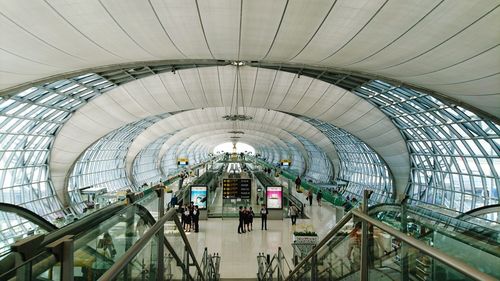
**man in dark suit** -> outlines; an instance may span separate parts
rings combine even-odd
[[[195,205],[192,212],[191,217],[192,215],[192,222],[194,225],[194,232],[199,232],[199,210],[197,205]]]
[[[261,217],[261,230],[267,230],[267,219],[268,211],[265,205],[262,205],[262,207],[260,211]]]
[[[245,233],[243,226],[244,220],[244,215],[243,208],[241,205],[239,208],[239,218],[238,233]]]

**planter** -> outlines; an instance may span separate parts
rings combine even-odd
[[[310,244],[317,245],[319,238],[318,240],[318,236],[299,236],[293,235],[293,239],[294,243],[299,244]]]

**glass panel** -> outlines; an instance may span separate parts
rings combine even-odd
[[[158,265],[157,246],[158,240],[157,236],[153,236],[153,237],[128,264],[114,280],[156,280],[156,277]]]
[[[313,274],[317,275],[319,280],[333,280],[354,274],[360,270],[360,261],[361,231],[360,224],[353,225],[352,218],[344,227],[344,228],[335,235],[318,251],[315,259],[311,259],[306,262],[304,266],[300,267],[298,273],[291,276],[291,280],[311,280]],[[301,247],[300,243],[295,242],[294,247]],[[294,260],[298,260],[296,256]]]
[[[455,270],[413,247],[403,243],[398,239],[376,227],[370,231],[369,246],[369,280],[476,280],[468,276]],[[481,271],[498,276],[497,267],[499,261],[482,255],[472,254],[466,249],[458,245],[448,246],[457,247],[455,252],[461,252],[454,257],[461,259]],[[420,239],[430,246],[436,247],[436,241],[431,232],[426,233],[420,233]],[[440,248],[446,253],[451,253],[446,249]]]

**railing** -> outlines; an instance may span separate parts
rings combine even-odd
[[[221,258],[218,254],[219,253],[209,254],[207,248],[205,248],[201,263],[201,267],[203,275],[207,281],[216,281],[220,280],[220,275],[219,270],[220,266],[220,262]]]
[[[278,248],[278,251],[272,258],[268,255],[261,253],[257,256],[258,270],[257,276],[259,281],[268,281],[274,280],[281,281],[285,279],[291,271],[290,265],[286,259],[284,254],[281,248]]]
[[[184,232],[175,209],[170,209],[163,216],[163,209],[160,208],[160,217],[157,222],[144,233],[141,238],[126,251],[123,256],[112,265],[98,280],[134,280],[138,279],[147,280],[153,279],[160,280],[198,280],[205,281],[207,279],[196,258]],[[174,223],[176,227],[176,231],[174,235],[164,236],[166,223]],[[133,266],[138,263],[148,265],[142,267],[147,270],[138,270]],[[163,188],[159,192],[160,202],[163,198]],[[191,274],[190,270],[190,266],[194,266],[195,274]],[[164,205],[159,202],[159,207]],[[144,257],[146,257],[146,261],[144,263]]]
[[[343,195],[339,193],[334,194],[330,192],[324,188],[308,182],[302,181],[301,186],[308,190],[309,190],[317,194],[320,189],[323,193],[323,199],[329,202],[335,206],[343,206],[347,201]],[[289,171],[281,170],[281,176],[286,179],[294,181],[297,175]],[[265,161],[255,157],[251,157],[261,165],[267,167],[274,168],[276,167]],[[357,203],[353,203],[354,207],[356,207]]]
[[[376,278],[389,267],[391,274],[399,274],[401,280],[419,279],[424,280],[428,279],[435,280],[479,280],[490,281],[497,279],[480,271],[466,263],[448,255],[430,246],[371,217],[362,211],[355,209],[342,218],[337,224],[299,264],[292,271],[284,280],[333,280],[343,278],[349,275],[359,275],[359,280],[367,280]],[[345,231],[350,225],[352,230]]]

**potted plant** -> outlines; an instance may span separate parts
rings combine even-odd
[[[293,237],[294,243],[303,244],[312,244],[316,245],[318,242],[318,236],[316,232],[312,231],[296,231],[295,233],[294,231]]]

